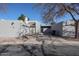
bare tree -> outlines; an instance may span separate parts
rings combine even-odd
[[[45,20],[45,21],[49,22],[57,18],[63,17],[64,15],[69,14],[74,21],[75,21],[75,38],[77,38],[78,34],[77,35],[78,31],[78,21],[75,17],[75,15],[79,15],[79,4],[75,4],[67,3],[44,3],[40,4],[37,4],[37,9],[39,7],[42,13],[43,20],[44,18]]]

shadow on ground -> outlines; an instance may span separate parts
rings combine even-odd
[[[58,46],[49,44],[47,45],[42,45],[34,44],[24,45],[20,44],[22,45],[0,45],[0,56],[79,56],[79,46],[70,46],[72,45],[68,46],[70,45],[66,46],[68,45],[64,46]]]

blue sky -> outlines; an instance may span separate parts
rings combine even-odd
[[[40,22],[42,22],[42,17],[39,15],[41,14],[39,10],[40,9],[32,8],[35,6],[33,4],[27,3],[8,3],[10,4],[6,4],[6,12],[0,12],[0,19],[13,20],[17,20],[18,17],[22,14],[23,14],[28,17],[29,17],[30,20],[36,20]],[[72,19],[70,16],[71,15],[65,15],[65,16],[61,18],[60,17],[60,21],[59,20],[59,18],[57,22],[59,22],[62,21]],[[76,16],[76,18],[79,18],[79,16]]]
[[[15,20],[22,14],[23,14],[28,17],[32,20],[35,20],[40,21],[41,20],[40,13],[40,12],[35,9],[33,4],[27,3],[29,4],[25,3],[12,3],[14,4],[10,3],[8,4],[6,4],[6,12],[0,12],[0,19],[14,20]]]

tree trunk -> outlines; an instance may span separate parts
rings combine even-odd
[[[67,11],[71,16],[72,18],[75,22],[75,38],[77,38],[78,34],[77,36],[78,30],[78,22],[70,11],[67,10]]]
[[[75,21],[75,38],[78,38],[78,21]]]
[[[66,11],[67,11],[75,22],[75,38],[77,38],[78,34],[78,22],[75,18],[71,11],[70,11],[65,7],[66,6],[62,4],[62,5]]]

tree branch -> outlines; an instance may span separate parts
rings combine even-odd
[[[68,10],[67,9],[63,3],[62,5],[66,11],[70,14],[74,21],[77,21],[71,12]]]

